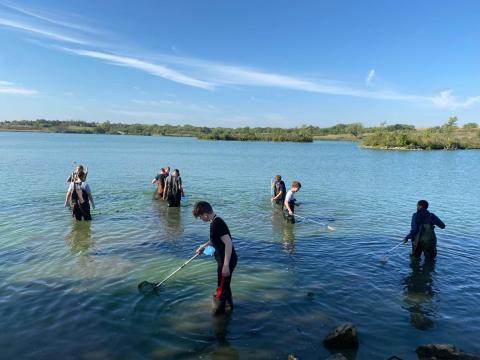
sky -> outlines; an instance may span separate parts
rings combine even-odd
[[[368,1],[204,0],[67,1],[57,0],[32,1],[0,0],[0,120],[49,119],[154,124],[183,124],[232,127],[247,126],[295,127],[305,124],[324,127],[342,123],[360,122],[367,126],[402,123],[421,127],[441,125],[451,116],[457,116],[461,124],[480,121],[480,1],[441,1]]]

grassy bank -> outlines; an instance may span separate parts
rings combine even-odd
[[[413,130],[401,130],[390,132],[385,130],[381,127],[364,138],[362,142],[362,146],[371,148],[388,149],[402,149],[411,150],[415,149],[424,150],[432,150],[445,149],[449,150],[462,149],[480,149],[480,131],[477,124],[473,123],[467,124],[462,127],[457,127],[457,118],[450,118],[448,122],[442,126],[432,128]]]

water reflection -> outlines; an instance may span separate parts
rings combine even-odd
[[[74,221],[70,233],[66,236],[66,241],[69,245],[71,249],[72,253],[81,253],[86,252],[92,247],[93,243],[91,236],[91,221]]]
[[[295,251],[295,226],[292,224],[284,224],[283,233],[283,249],[288,253],[293,254]]]
[[[180,239],[184,232],[184,228],[182,211],[182,207],[168,207],[166,202],[162,200],[154,201],[154,208],[158,214],[158,218],[161,224],[161,228],[164,230],[166,239],[169,240],[176,240]]]
[[[282,207],[275,205],[272,211],[272,223],[273,239],[282,239],[283,247],[284,251],[290,254],[293,254],[295,250],[295,225],[287,223],[283,215]]]
[[[214,336],[218,343],[218,347],[210,354],[212,359],[216,360],[231,359],[239,359],[239,355],[237,350],[229,344],[227,337],[228,333],[228,329],[231,318],[231,314],[223,314],[218,316],[214,316],[212,321],[213,321],[212,327],[214,332]]]
[[[433,287],[433,276],[435,269],[435,262],[424,262],[422,266],[419,260],[411,260],[410,265],[411,269],[411,273],[403,279],[404,289],[404,300],[406,307],[410,313],[410,321],[413,326],[420,330],[427,330],[433,327],[434,325],[432,318],[435,314],[434,303],[435,291]]]

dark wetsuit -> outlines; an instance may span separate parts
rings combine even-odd
[[[224,235],[229,235],[231,239],[229,228],[221,218],[216,216],[210,225],[210,242],[215,249],[215,253],[214,255],[217,262],[217,285],[216,298],[222,303],[223,308],[226,302],[233,306],[231,286],[230,286],[232,275],[237,263],[237,255],[232,242],[232,251],[229,264],[230,276],[224,277],[222,274],[222,270],[225,257],[225,245],[221,238]]]

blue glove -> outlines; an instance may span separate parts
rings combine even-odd
[[[204,250],[203,254],[211,256],[212,255],[215,253],[215,248],[212,246],[208,245]]]

